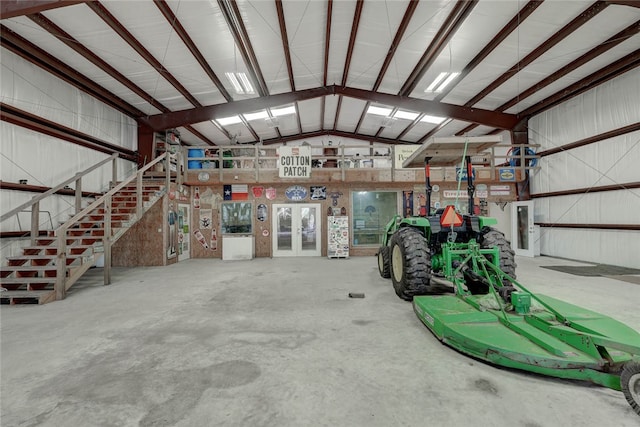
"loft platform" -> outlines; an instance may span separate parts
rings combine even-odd
[[[423,167],[425,157],[430,157],[429,164],[432,166],[453,166],[460,165],[464,151],[467,145],[466,156],[477,156],[482,154],[491,155],[488,149],[502,142],[501,136],[490,135],[488,136],[466,137],[435,137],[431,138],[427,141],[407,159],[403,163],[403,168],[416,168]]]

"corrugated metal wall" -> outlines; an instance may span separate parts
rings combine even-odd
[[[541,145],[538,152],[555,148],[640,122],[640,69],[635,69],[539,115],[529,121],[529,143]],[[542,157],[539,163],[540,169],[531,176],[531,195],[566,190],[587,189],[618,184],[626,184],[640,181],[640,131],[636,131]],[[574,224],[640,224],[640,189],[625,189],[592,193],[585,190],[579,194],[550,197],[535,198],[535,221],[539,223]],[[583,228],[565,228],[557,227],[542,227],[541,240],[541,254],[607,264],[640,268],[640,231],[606,230]]]

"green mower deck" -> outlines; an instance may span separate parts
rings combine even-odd
[[[563,313],[573,328],[558,322],[553,314],[545,310],[525,315],[506,312],[506,321],[501,310],[491,309],[481,311],[470,304],[487,296],[443,296],[415,296],[413,304],[414,310],[422,322],[444,343],[468,355],[499,365],[567,379],[587,380],[617,390],[621,390],[620,373],[623,365],[634,359],[633,353],[640,354],[640,334],[627,326],[608,317],[547,296],[537,295],[540,300]],[[590,333],[582,332],[574,328],[593,331]],[[609,360],[604,358],[605,351]]]

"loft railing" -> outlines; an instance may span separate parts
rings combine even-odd
[[[260,182],[261,173],[278,169],[277,146],[249,145],[229,145],[231,146],[183,147],[182,151],[185,161],[181,169],[190,172],[205,172],[218,175],[221,182],[239,172],[252,174],[255,181]],[[347,171],[359,168],[374,169],[380,171],[388,171],[391,182],[405,179],[397,176],[397,171],[408,170],[401,167],[402,161],[409,157],[413,151],[406,151],[414,147],[405,145],[333,145],[335,146],[312,147],[312,167],[321,170],[341,171],[341,177],[344,182]],[[527,173],[540,168],[536,166],[538,157],[534,151],[535,145],[514,145],[503,143],[488,148],[482,155],[472,157],[473,167],[487,170],[492,180],[499,181],[500,168],[513,168],[523,180]],[[455,167],[451,167],[454,173],[449,173],[443,168],[433,167],[434,172],[443,169],[442,176],[455,176]]]

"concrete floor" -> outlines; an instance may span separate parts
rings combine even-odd
[[[93,269],[74,287],[66,300],[42,306],[1,307],[1,426],[472,426],[639,426],[640,420],[620,393],[606,388],[497,368],[465,356],[441,344],[415,316],[410,304],[395,297],[390,281],[379,277],[375,257],[328,260],[324,258],[268,259],[229,262],[199,259],[159,268],[114,269],[112,286],[101,286],[102,269]],[[518,276],[529,288],[608,314],[640,331],[640,285],[608,278],[579,277],[544,269],[540,265],[577,265],[568,261],[544,257],[518,260]],[[365,299],[348,299],[348,292],[365,292]]]

